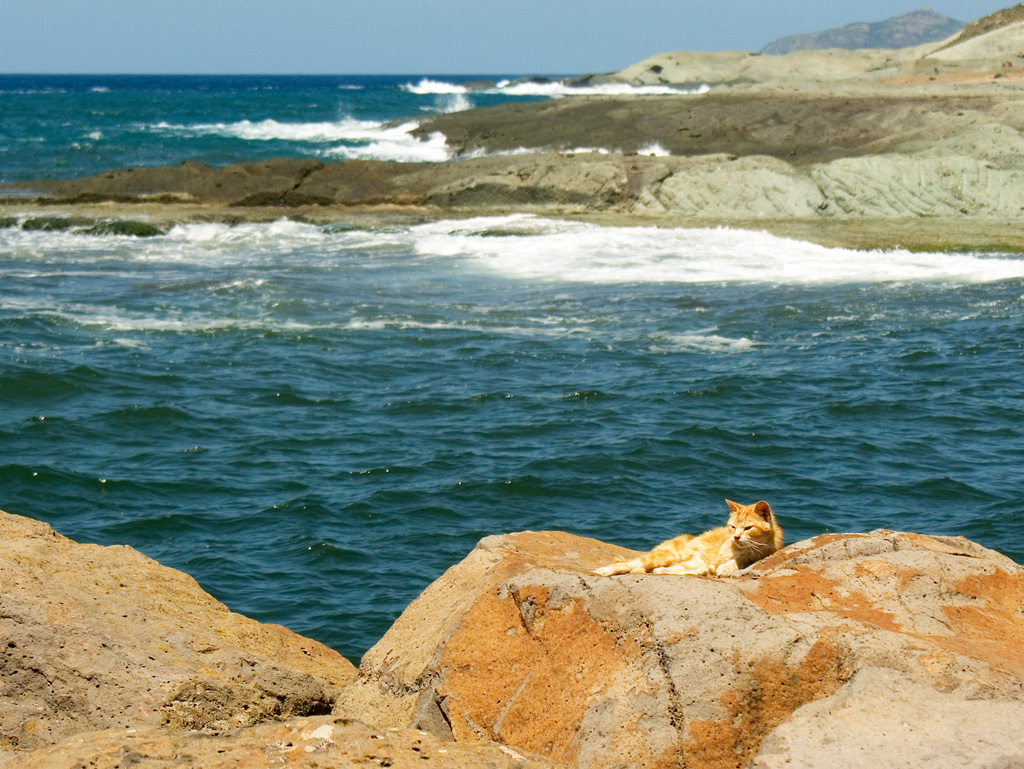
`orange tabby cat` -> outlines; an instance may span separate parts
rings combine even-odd
[[[685,534],[662,543],[646,554],[631,560],[622,560],[596,569],[595,573],[604,576],[629,573],[685,574],[723,576],[744,568],[780,549],[783,543],[783,533],[769,505],[763,501],[744,506],[726,499],[730,514],[727,526],[716,528],[696,537]]]

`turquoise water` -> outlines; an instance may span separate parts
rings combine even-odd
[[[767,499],[792,541],[827,531],[864,531],[880,527],[965,536],[1024,561],[1024,350],[1024,259],[1020,255],[879,253],[825,249],[760,233],[599,227],[519,215],[368,230],[290,222],[234,226],[195,223],[149,238],[22,229],[20,216],[0,230],[0,509],[44,520],[79,541],[131,545],[169,566],[185,570],[231,608],[317,638],[357,660],[410,600],[486,535],[525,529],[561,529],[642,549],[682,531],[699,531],[724,521],[726,497],[743,502]],[[139,155],[165,162],[227,154],[380,152],[379,139],[240,139],[244,125],[309,137],[308,123],[387,120],[445,107],[446,94],[411,94],[392,81],[380,94],[360,93],[379,113],[352,116],[337,104],[303,123],[271,105],[305,103],[280,91],[175,93],[180,106],[156,115],[110,118],[183,126],[172,141],[154,131],[133,134]],[[48,175],[54,168],[86,173],[96,159],[71,147],[70,134],[120,135],[109,125],[39,127],[36,155],[10,137],[42,98],[77,104],[96,96],[119,104],[115,90],[93,91],[87,82],[79,91],[27,93],[17,115],[0,111],[8,180]],[[358,91],[333,88],[340,103]]]

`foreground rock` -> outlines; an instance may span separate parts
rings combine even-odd
[[[330,714],[340,691],[354,676],[354,666],[334,651],[277,625],[264,625],[232,612],[203,591],[189,575],[161,566],[128,547],[105,547],[73,543],[42,523],[0,512],[0,638],[0,750],[26,750],[49,746],[67,737],[91,730],[166,727],[179,730],[232,728],[298,716]]]
[[[729,580],[662,575],[594,576],[591,569],[632,551],[554,531],[490,537],[425,591],[366,656],[357,677],[348,661],[317,643],[229,612],[186,577],[127,548],[75,544],[37,522],[0,512],[0,628],[6,641],[0,659],[0,766],[35,767],[311,767],[345,766],[538,767],[780,767],[1011,766],[1024,760],[1024,650],[1024,567],[966,540],[881,531],[865,535],[827,535],[790,546]]]
[[[786,548],[731,581],[661,575],[594,577],[591,569],[629,551],[562,533],[526,533],[489,538],[419,597],[363,660],[357,684],[344,691],[340,709],[384,726],[414,726],[457,741],[496,740],[578,767],[722,767],[812,765],[828,737],[843,734],[845,766],[887,766],[887,751],[900,744],[904,765],[953,766],[961,752],[947,752],[943,746],[963,736],[945,727],[953,721],[984,726],[978,756],[1024,758],[1018,737],[999,722],[1009,717],[1016,724],[1024,704],[1024,655],[1018,642],[1024,629],[1024,569],[1003,556],[964,540],[880,531],[865,535],[826,535]],[[844,713],[907,713],[921,707],[920,714],[899,729],[924,728],[925,736],[881,738],[871,727],[847,729]]]
[[[234,769],[289,766],[295,769],[361,765],[400,768],[431,766],[447,769],[514,769],[553,767],[551,761],[503,746],[443,743],[431,736],[408,728],[382,730],[331,714],[340,693],[353,679],[356,669],[336,652],[275,625],[264,625],[234,613],[202,591],[188,575],[159,565],[128,547],[103,547],[73,543],[42,523],[0,512],[0,702],[0,766],[12,769],[120,769],[124,767]]]
[[[324,716],[293,719],[283,723],[268,723],[215,735],[162,729],[144,728],[126,733],[120,730],[87,733],[73,737],[54,747],[18,756],[17,769],[121,769],[128,766],[143,769],[168,769],[187,766],[197,769],[308,769],[331,767],[367,766],[400,769],[549,769],[555,765],[539,757],[526,755],[503,746],[454,744],[414,730],[380,730],[341,717]]]

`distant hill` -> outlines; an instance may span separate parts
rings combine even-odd
[[[937,13],[928,7],[875,23],[853,23],[815,33],[783,37],[762,48],[762,54],[783,54],[798,50],[813,50],[833,48],[848,49],[881,48],[904,48],[942,40],[962,31],[966,24]]]
[[[950,47],[966,41],[970,39],[1002,28],[1009,25],[1024,21],[1024,2],[1017,5],[1004,9],[972,22],[966,26],[957,38],[944,47]]]

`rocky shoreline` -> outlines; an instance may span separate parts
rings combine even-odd
[[[190,161],[173,167],[118,169],[82,179],[20,183],[0,189],[0,212],[11,227],[37,215],[92,216],[97,221],[138,217],[145,221],[248,220],[285,216],[307,220],[366,222],[524,212],[628,225],[752,227],[832,245],[871,247],[1024,249],[1024,20],[1005,14],[986,26],[971,25],[958,37],[935,45],[895,51],[799,51],[779,57],[738,52],[661,54],[615,74],[586,77],[586,81],[680,86],[712,82],[709,92],[662,96],[579,96],[438,115],[421,122],[413,133],[421,139],[442,133],[453,159],[445,164],[285,159],[216,168]]]
[[[1,512],[0,621],[6,641],[0,660],[0,767],[321,767],[384,766],[637,768],[1011,766],[1024,760],[1024,739],[1016,726],[1024,720],[1024,567],[967,540],[888,531],[825,535],[789,546],[731,579],[655,575],[595,576],[591,569],[629,550],[560,532],[526,532],[488,538],[423,592],[356,668],[332,650],[278,626],[263,625],[227,610],[190,579],[127,548],[77,544],[30,519]]]
[[[77,544],[36,521],[0,511],[0,629],[0,768],[330,767],[685,769],[1016,766],[1024,763],[1024,566],[966,539],[889,531],[824,535],[791,545],[730,579],[653,575],[595,576],[592,568],[633,552],[563,532],[524,532],[487,538],[425,590],[356,666],[320,643],[231,612],[186,576],[127,548]],[[43,180],[0,188],[0,227],[155,236],[178,222],[298,220],[364,226],[516,211],[627,226],[752,228],[832,246],[933,249],[978,248],[1024,251],[1024,10],[968,29],[940,45],[897,51],[805,51],[774,57],[739,52],[663,54],[592,82],[713,86],[709,92],[658,97],[583,97],[442,115],[419,124],[419,136],[443,133],[454,160],[440,164],[283,159],[218,168],[189,162],[174,167],[121,169],[78,180]]]

